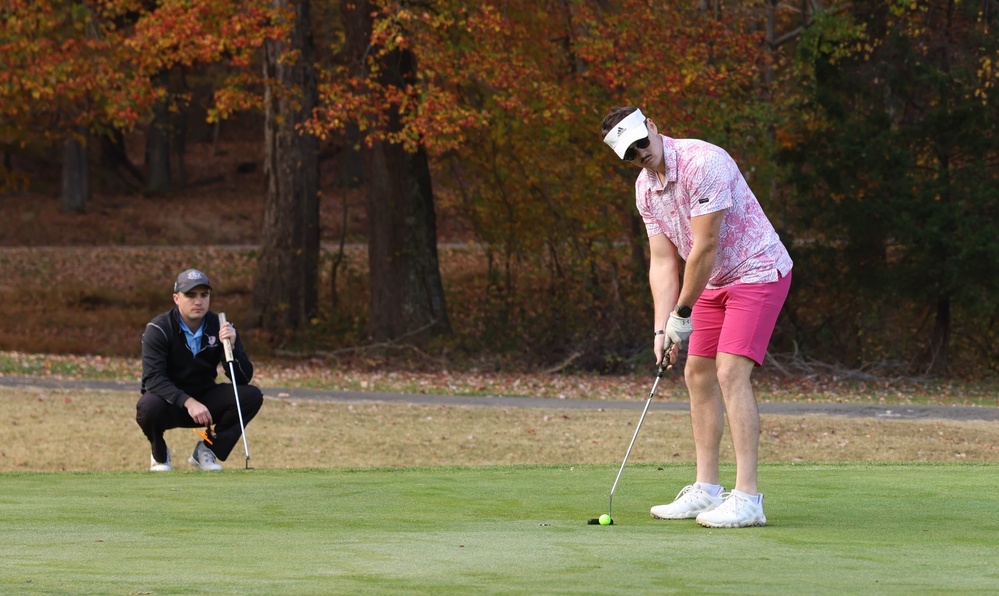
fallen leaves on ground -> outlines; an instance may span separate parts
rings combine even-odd
[[[447,395],[536,397],[556,399],[615,400],[643,400],[648,397],[655,375],[650,366],[650,374],[604,375],[589,373],[551,373],[442,369],[434,370],[406,370],[393,367],[390,362],[360,361],[359,365],[347,367],[336,361],[316,358],[298,360],[285,359],[255,362],[255,383],[266,388],[305,388],[322,390]],[[787,401],[823,403],[965,405],[999,406],[999,384],[992,382],[963,383],[952,381],[900,382],[840,381],[830,377],[788,378],[758,371],[753,379],[759,401]],[[58,355],[0,352],[0,375],[128,381],[138,381],[141,377],[140,359],[85,355]],[[668,371],[661,380],[656,391],[657,400],[686,401],[687,394],[680,371]]]

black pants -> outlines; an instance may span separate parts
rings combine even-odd
[[[196,428],[200,426],[189,415],[186,408],[171,404],[158,395],[146,392],[136,403],[136,421],[150,442],[153,456],[158,462],[166,462],[167,446],[163,436],[165,431],[175,428]],[[232,385],[226,384],[217,385],[193,397],[206,406],[211,414],[215,427],[216,438],[209,447],[219,460],[225,461],[241,436],[239,417]],[[251,385],[241,385],[237,387],[244,425],[248,425],[262,406],[263,395],[260,389]]]

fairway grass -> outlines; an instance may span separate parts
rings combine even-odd
[[[999,585],[996,542],[999,535],[999,464],[855,464],[778,464],[760,466],[768,527],[734,530],[708,530],[691,521],[659,521],[648,517],[650,505],[669,501],[695,474],[692,465],[636,465],[627,467],[614,497],[614,526],[588,526],[586,520],[605,512],[617,466],[536,466],[330,470],[230,470],[220,473],[0,473],[0,561],[0,592],[14,594],[412,594],[416,593],[613,594],[709,593],[739,594],[990,593]],[[734,477],[729,466],[723,469],[723,481]]]

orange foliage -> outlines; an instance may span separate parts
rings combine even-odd
[[[138,0],[102,0],[72,3],[55,0],[10,0],[0,15],[5,30],[0,43],[5,68],[0,69],[0,130],[8,143],[18,138],[23,142],[30,133],[57,138],[82,127],[98,130],[111,126],[128,130],[149,114],[151,106],[165,94],[150,78],[173,67],[227,61],[237,67],[246,67],[265,38],[283,35],[287,27],[264,0],[161,0],[152,8]]]
[[[437,0],[416,5],[379,1],[366,77],[350,78],[345,69],[328,71],[321,85],[321,104],[308,128],[323,138],[354,120],[368,140],[381,139],[427,148],[440,175],[460,169],[465,197],[477,197],[470,219],[497,223],[505,219],[530,246],[551,237],[551,225],[573,221],[567,232],[575,234],[588,229],[598,236],[620,236],[620,218],[607,218],[606,203],[627,196],[629,185],[612,172],[620,167],[600,144],[599,127],[603,115],[615,104],[639,104],[672,136],[703,134],[725,126],[753,88],[761,61],[759,36],[700,13],[694,8],[640,0],[613,1],[605,11],[588,0],[478,2],[473,5],[455,0]],[[377,84],[377,56],[397,48],[411,49],[418,58],[419,80],[404,89]],[[385,120],[388,106],[396,106],[404,117],[404,130],[394,134],[387,131]],[[481,230],[484,240],[504,241],[494,232]],[[495,209],[523,214],[514,220]],[[448,188],[439,188],[441,198],[447,203]]]
[[[559,337],[558,325],[587,330],[595,337],[618,332],[630,338],[631,325],[647,326],[641,309],[632,307],[637,293],[648,303],[644,282],[621,281],[635,269],[617,243],[632,237],[629,219],[634,213],[632,184],[637,171],[617,159],[601,142],[600,123],[613,105],[638,105],[670,136],[747,137],[760,128],[744,114],[758,100],[759,69],[764,62],[760,35],[742,21],[721,21],[699,11],[693,2],[667,3],[644,0],[502,0],[433,0],[415,3],[375,0],[376,16],[362,77],[345,67],[327,70],[320,83],[321,105],[307,129],[323,137],[339,134],[350,121],[356,123],[367,142],[386,140],[426,149],[431,158],[437,208],[468,222],[472,233],[486,247],[489,272],[480,282],[492,302],[482,307],[498,317],[488,335]],[[411,50],[417,61],[417,77],[408,87],[390,87],[379,82],[379,56],[397,49]],[[386,114],[402,113],[402,131],[389,131]],[[543,300],[517,301],[520,295],[546,296]],[[544,352],[542,339],[533,347]]]

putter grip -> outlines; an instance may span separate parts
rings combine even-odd
[[[657,377],[661,377],[666,370],[667,366],[669,366],[669,353],[672,348],[673,344],[672,340],[667,339],[664,346],[663,356],[662,360],[659,365],[657,371]]]
[[[225,357],[227,362],[233,362],[234,360],[232,348],[232,344],[230,340],[223,340],[223,345],[225,353]],[[224,312],[219,313],[219,317],[220,325],[225,325],[227,321],[226,316]]]

